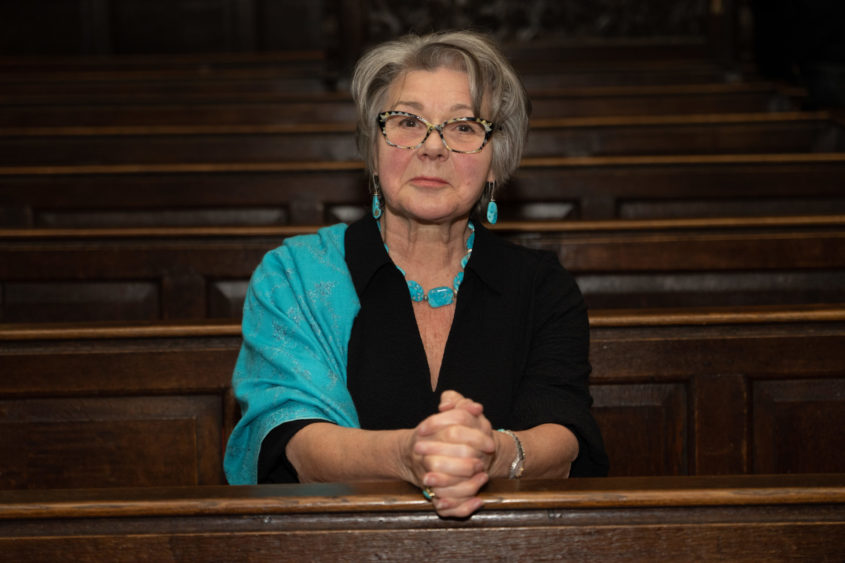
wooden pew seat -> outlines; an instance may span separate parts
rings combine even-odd
[[[845,306],[643,311],[592,311],[590,315],[593,410],[604,436],[613,476],[797,473],[836,472],[845,465],[845,376]],[[232,322],[172,323],[0,325],[0,457],[5,460],[0,489],[210,485],[223,483],[221,463],[224,444],[239,414],[230,390],[231,374],[240,344],[240,327]]]
[[[486,506],[468,520],[439,519],[416,489],[404,483],[390,482],[246,487],[0,492],[0,550],[12,560],[134,561],[138,560],[177,561],[218,560],[282,561],[373,560],[408,561],[453,559],[494,561],[533,560],[648,560],[656,555],[674,560],[789,561],[795,560],[834,561],[845,551],[845,474],[829,474],[812,476],[791,475],[628,479],[576,479],[565,481],[492,481],[481,494]]]

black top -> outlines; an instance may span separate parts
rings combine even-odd
[[[370,430],[412,428],[437,410],[441,392],[450,388],[482,404],[493,427],[523,430],[544,423],[561,423],[578,437],[580,452],[571,469],[571,476],[606,476],[608,464],[599,429],[589,411],[592,401],[587,388],[589,335],[586,306],[574,280],[552,253],[524,248],[502,240],[479,224],[476,228],[475,244],[457,297],[455,314],[446,345],[436,389],[431,391],[430,372],[405,280],[387,254],[375,221],[368,217],[350,225],[345,235],[346,261],[362,306],[352,327],[348,350],[347,383],[362,428]],[[313,420],[287,422],[271,431],[263,442],[259,457],[258,482],[296,482],[296,474],[283,453],[292,435]]]

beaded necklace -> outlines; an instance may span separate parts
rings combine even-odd
[[[395,266],[406,279],[406,281],[412,301],[417,302],[426,301],[433,308],[438,308],[443,306],[452,304],[457,296],[458,290],[464,278],[464,270],[470,257],[474,243],[475,231],[474,225],[472,221],[468,221],[468,226],[470,234],[466,242],[466,252],[460,262],[461,267],[461,271],[457,273],[453,280],[452,287],[446,286],[441,286],[433,288],[426,293],[418,282],[408,279],[405,271],[397,265]],[[380,233],[382,232],[381,223],[377,221],[377,223]],[[385,250],[389,255],[389,249],[386,243],[384,243]]]

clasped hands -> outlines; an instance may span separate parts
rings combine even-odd
[[[417,482],[435,492],[432,502],[438,514],[445,517],[466,517],[480,509],[484,502],[476,494],[490,479],[490,471],[497,449],[495,434],[490,423],[484,415],[482,405],[454,391],[445,391],[441,396],[438,412],[424,419],[414,430],[411,437],[410,451],[411,469]]]

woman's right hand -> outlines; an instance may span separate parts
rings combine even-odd
[[[410,468],[418,485],[430,487],[435,495],[433,503],[440,516],[466,517],[479,509],[483,503],[476,495],[489,478],[487,471],[496,448],[491,425],[483,414],[483,406],[453,391],[446,391],[441,397],[439,412],[423,420],[412,432],[410,448]]]

